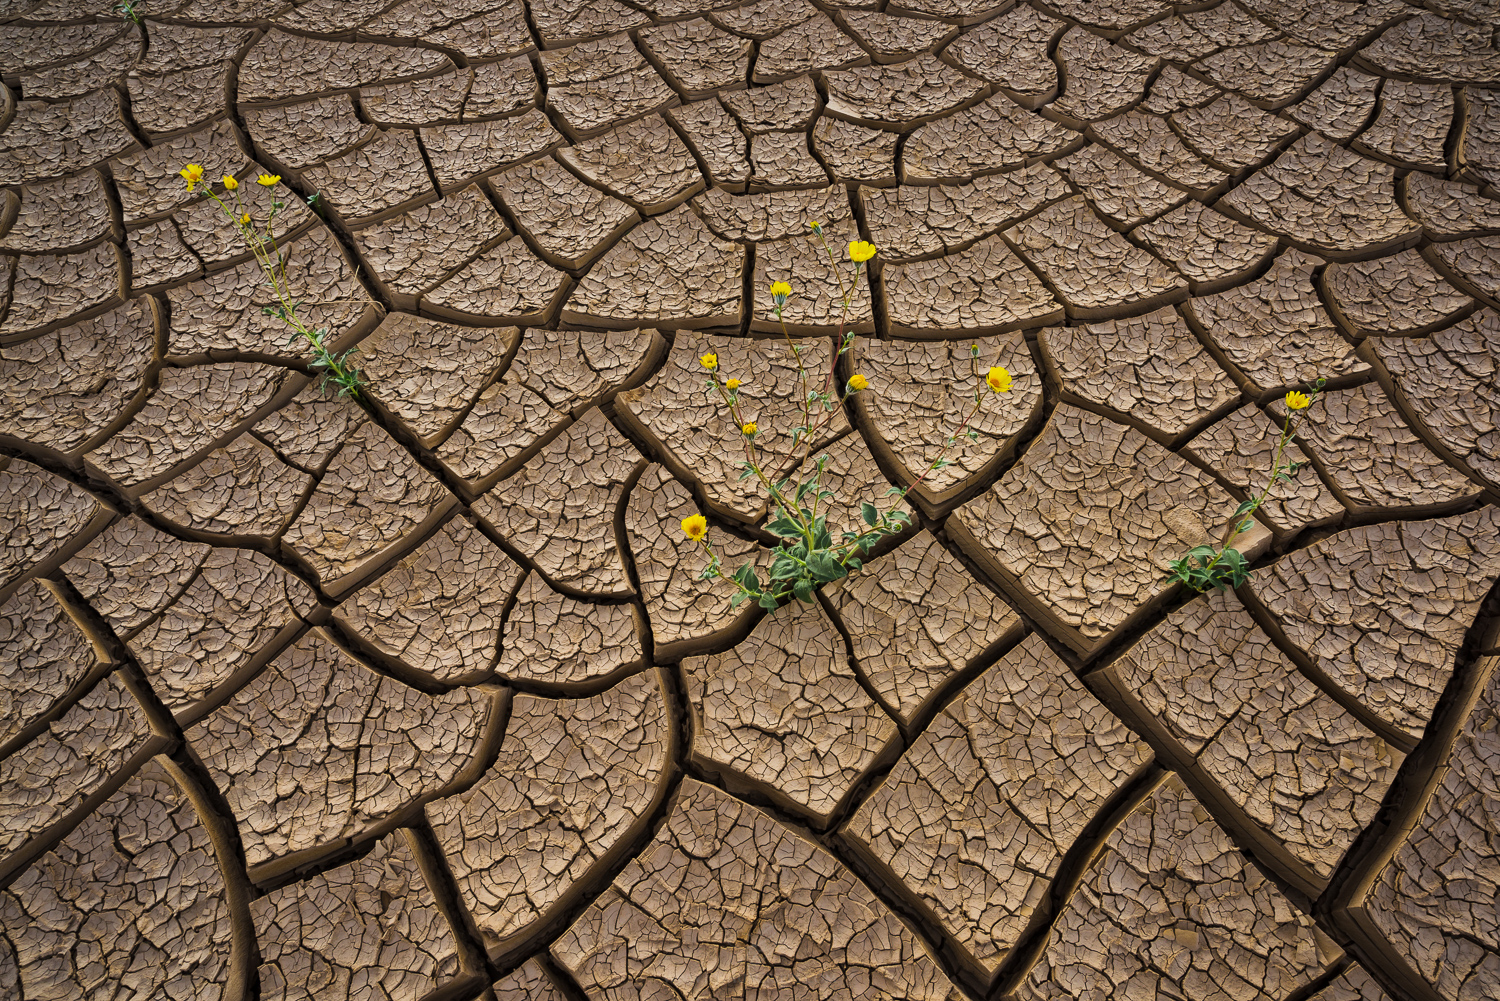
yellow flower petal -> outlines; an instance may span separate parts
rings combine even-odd
[[[741,384],[741,380],[735,378],[731,378],[725,381],[726,388],[730,390],[735,390],[739,388]]]
[[[986,378],[986,382],[993,392],[1009,392],[1012,388],[1013,383],[1012,378],[1008,370],[1000,366],[994,366],[989,369]]]
[[[700,356],[700,362],[703,367],[712,371],[717,369],[718,365],[718,359],[716,353],[711,352]]]
[[[851,241],[848,246],[849,255],[852,261],[859,263],[867,261],[877,254],[876,246],[866,241]]]
[[[260,174],[257,179],[257,183],[265,187],[273,187],[281,181],[281,175],[265,174]]]
[[[854,391],[862,391],[868,388],[868,380],[861,374],[854,374],[848,381],[848,387]]]
[[[1311,398],[1307,395],[1297,391],[1291,391],[1286,394],[1284,402],[1289,409],[1294,410],[1300,410],[1305,409],[1311,404]]]
[[[741,429],[743,434],[747,436],[752,436],[758,432],[758,426],[756,422],[746,422]]]
[[[225,189],[231,191],[235,190],[239,185],[238,180],[231,175],[222,175],[222,182]]]
[[[681,527],[685,535],[693,541],[699,541],[706,537],[708,527],[706,519],[703,515],[693,515],[681,520]]]

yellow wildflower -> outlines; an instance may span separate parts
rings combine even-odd
[[[814,220],[809,223],[810,227],[815,234],[821,234],[823,225],[821,221]]]
[[[770,286],[770,290],[773,300],[777,307],[784,306],[788,299],[792,291],[791,285],[783,281],[776,281]]]
[[[242,214],[239,221],[242,225],[249,226],[252,221],[250,214],[247,212]]]
[[[711,371],[718,369],[718,359],[716,353],[711,352],[700,356],[700,364]]]
[[[238,180],[231,175],[226,174],[222,176],[222,182],[225,189],[231,191],[235,190],[239,185]]]
[[[752,421],[744,424],[741,429],[743,434],[747,436],[752,436],[756,434],[758,430],[758,426],[757,423]]]
[[[868,380],[861,374],[854,374],[848,381],[848,388],[852,391],[862,391],[868,388]]]
[[[257,182],[264,187],[273,187],[281,181],[281,175],[265,174],[260,174],[257,179]]]
[[[726,388],[730,390],[735,390],[739,388],[741,384],[741,380],[734,378],[729,378],[725,383]]]
[[[1292,410],[1300,410],[1305,409],[1311,404],[1311,398],[1307,395],[1295,390],[1287,393],[1285,397],[1285,403],[1288,408]]]
[[[706,537],[708,528],[706,518],[699,513],[686,518],[681,521],[681,527],[685,535],[693,541],[700,541]]]
[[[870,260],[877,252],[877,248],[869,242],[856,240],[849,243],[848,250],[851,260],[857,263],[861,263]]]
[[[995,366],[989,369],[985,381],[994,392],[1009,392],[1012,388],[1012,377],[1005,367]]]
[[[190,163],[179,171],[179,175],[185,179],[188,191],[193,191],[196,184],[202,180],[203,176],[203,168],[201,165]]]

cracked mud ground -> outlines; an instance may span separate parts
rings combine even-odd
[[[1173,5],[1155,0],[309,0],[145,0],[139,27],[96,0],[0,1],[0,997],[22,1001],[825,999],[1494,1001],[1500,988],[1500,49],[1495,0],[1249,0]],[[795,282],[794,327],[819,365],[833,348],[835,278],[804,237],[808,219],[883,248],[852,304],[857,369],[871,377],[824,445],[845,502],[906,482],[966,402],[969,344],[1016,375],[969,443],[912,496],[915,524],[811,605],[733,611],[677,523],[701,511],[732,565],[768,558],[764,507],[727,456],[737,434],[705,404],[696,356],[716,350],[763,429],[791,426],[791,360],[764,307],[770,280]],[[305,308],[367,372],[366,407],[317,391],[306,355],[263,315],[255,264],[175,173],[186,161],[243,178],[274,171],[295,196],[278,229]],[[1331,382],[1293,445],[1310,467],[1262,508],[1252,578],[1240,591],[1193,598],[1162,583],[1164,564],[1211,533],[1267,472],[1285,390],[1319,374]]]

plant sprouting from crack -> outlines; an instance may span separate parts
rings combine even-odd
[[[809,224],[839,283],[840,320],[827,373],[820,381],[808,369],[802,346],[789,334],[784,313],[794,291],[789,283],[779,280],[770,285],[771,306],[798,370],[800,424],[789,433],[793,458],[800,444],[802,453],[792,475],[772,479],[759,440],[778,431],[748,420],[742,408],[742,379],[724,376],[718,355],[709,352],[698,359],[708,374],[704,391],[736,427],[744,453],[739,480],[755,478],[774,515],[765,528],[781,540],[773,552],[766,582],[748,562],[729,575],[708,537],[708,521],[701,513],[682,520],[682,531],[702,546],[709,559],[700,580],[721,579],[735,585],[731,608],[751,599],[770,611],[791,598],[810,604],[816,588],[860,570],[863,558],[881,538],[898,534],[909,527],[912,519],[902,506],[908,494],[932,472],[952,464],[946,454],[960,439],[979,439],[971,425],[988,393],[1009,393],[1013,383],[1009,372],[1001,366],[991,367],[981,381],[975,367],[980,352],[977,344],[970,348],[970,373],[974,381],[972,406],[926,467],[906,487],[892,487],[885,492],[884,508],[869,500],[860,501],[863,529],[843,532],[836,541],[827,524],[827,506],[835,495],[823,482],[830,456],[812,457],[812,446],[850,397],[870,387],[864,374],[851,374],[840,393],[834,387],[839,358],[852,351],[856,338],[848,329],[849,311],[865,266],[878,252],[874,245],[857,239],[847,245],[851,274],[837,259],[820,222]]]
[[[1272,467],[1265,486],[1258,494],[1240,504],[1229,518],[1217,547],[1205,544],[1192,548],[1183,558],[1171,562],[1167,580],[1181,583],[1199,592],[1237,588],[1249,579],[1248,564],[1242,553],[1230,545],[1234,538],[1252,527],[1254,513],[1263,505],[1272,489],[1279,484],[1292,482],[1306,462],[1285,461],[1286,447],[1295,432],[1296,414],[1311,407],[1326,385],[1326,379],[1319,378],[1307,385],[1307,392],[1291,390],[1283,397],[1287,412],[1276,447]]]
[[[143,25],[143,18],[136,4],[129,0],[120,0],[110,8],[118,15],[138,25]]]
[[[221,178],[223,197],[205,182],[202,165],[188,164],[178,172],[190,193],[200,184],[204,184],[204,195],[219,207],[251,250],[275,299],[274,304],[262,306],[262,314],[280,319],[292,329],[288,344],[303,340],[312,348],[313,358],[309,367],[321,376],[318,388],[325,389],[331,383],[337,387],[337,395],[360,399],[362,382],[360,373],[352,361],[356,348],[334,353],[328,345],[329,329],[310,325],[298,312],[307,302],[293,298],[286,272],[286,253],[279,247],[273,228],[276,217],[286,204],[275,192],[281,181],[280,175],[261,173],[256,179],[256,186],[272,194],[272,201],[262,220],[257,219],[241,194],[239,179],[227,174]],[[309,205],[316,206],[317,195],[308,198]]]

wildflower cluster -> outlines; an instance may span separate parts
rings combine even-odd
[[[204,194],[219,207],[251,250],[275,298],[275,304],[262,307],[262,314],[280,319],[293,330],[289,343],[302,339],[310,345],[314,356],[310,366],[321,375],[320,388],[334,383],[340,396],[360,397],[361,375],[351,360],[356,348],[335,354],[328,346],[328,328],[310,326],[297,312],[304,302],[293,299],[286,273],[286,259],[272,231],[275,219],[286,203],[273,193],[281,182],[281,175],[260,173],[255,183],[273,196],[262,223],[257,221],[249,204],[240,192],[241,183],[234,175],[226,174],[219,179],[225,195],[215,192],[211,184],[206,182],[202,165],[189,163],[178,172],[190,193],[203,183]]]
[[[839,360],[854,347],[854,335],[847,332],[849,310],[865,265],[878,253],[874,244],[858,240],[848,243],[847,252],[852,269],[848,282],[819,221],[809,225],[827,257],[839,282],[841,313],[834,353],[821,382],[808,369],[801,345],[790,336],[783,316],[795,292],[786,280],[770,285],[771,306],[798,370],[800,423],[789,432],[794,459],[799,444],[803,451],[792,475],[771,479],[758,438],[768,433],[742,410],[742,379],[725,376],[716,352],[703,354],[698,360],[707,373],[705,392],[737,427],[744,456],[740,480],[756,478],[774,515],[765,528],[781,540],[773,554],[766,582],[748,562],[729,575],[708,538],[708,522],[702,515],[693,515],[680,523],[685,535],[702,546],[709,560],[699,579],[722,579],[735,585],[731,607],[752,599],[765,609],[774,609],[790,598],[811,603],[815,588],[860,570],[863,556],[882,538],[900,533],[911,525],[902,501],[930,472],[950,464],[946,454],[961,438],[978,439],[971,425],[987,395],[1010,392],[1013,380],[1005,367],[991,367],[981,381],[975,368],[979,354],[977,344],[970,349],[971,375],[974,379],[973,406],[933,459],[909,485],[887,489],[885,509],[867,500],[859,504],[864,527],[857,531],[843,531],[836,541],[827,524],[827,504],[835,496],[822,482],[830,459],[826,454],[812,459],[812,446],[850,397],[871,387],[864,373],[852,373],[839,392],[834,383]]]
[[[1244,555],[1229,545],[1234,537],[1249,530],[1253,524],[1252,516],[1264,503],[1271,489],[1278,484],[1290,482],[1306,463],[1284,460],[1286,447],[1294,433],[1296,415],[1313,405],[1327,381],[1320,377],[1308,386],[1308,392],[1289,391],[1284,398],[1287,414],[1278,441],[1271,471],[1264,489],[1257,495],[1239,505],[1229,519],[1218,546],[1202,545],[1193,548],[1181,559],[1171,562],[1168,580],[1181,583],[1199,592],[1237,588],[1248,580],[1249,573]]]

